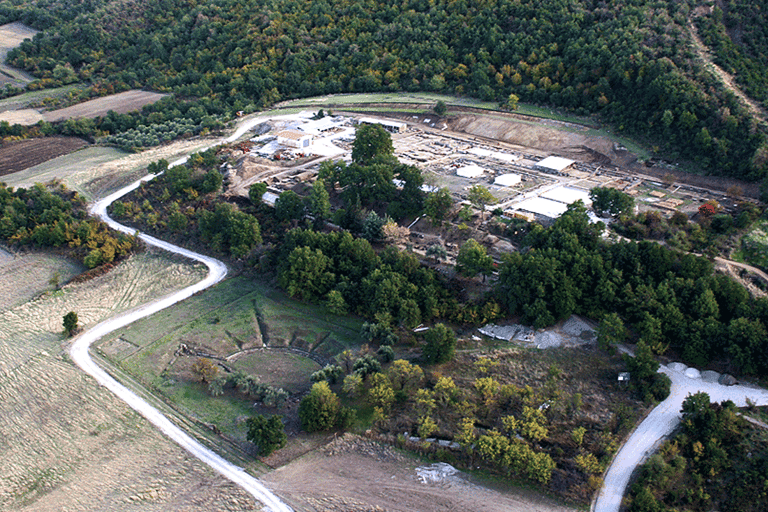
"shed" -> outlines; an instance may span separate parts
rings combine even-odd
[[[495,178],[494,184],[500,186],[505,187],[509,187],[517,185],[521,182],[521,175],[517,174],[508,173],[499,176]]]
[[[484,169],[474,164],[472,164],[459,168],[457,171],[457,175],[461,177],[468,178],[477,178],[483,175],[485,171]]]
[[[298,148],[307,148],[311,146],[313,138],[311,134],[296,130],[284,130],[277,133],[277,141],[280,145]]]
[[[560,157],[554,156],[549,156],[542,160],[536,164],[536,168],[548,172],[562,172],[575,163],[575,161],[568,159]]]
[[[580,199],[586,206],[590,206],[592,202],[588,191],[571,187],[558,187],[541,194],[541,197],[555,201],[561,202],[567,204],[571,204]]]

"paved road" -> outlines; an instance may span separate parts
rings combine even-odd
[[[605,476],[604,483],[592,510],[598,512],[618,512],[631,475],[635,468],[642,463],[659,447],[663,439],[671,433],[680,421],[682,403],[688,395],[701,391],[708,393],[712,402],[719,402],[730,400],[740,407],[747,406],[747,399],[758,405],[768,405],[768,390],[743,386],[727,386],[703,381],[699,378],[690,378],[684,374],[684,365],[672,363],[669,368],[663,366],[658,370],[670,376],[672,385],[669,397],[652,410],[631,435],[615,457]]]
[[[90,345],[110,332],[171,306],[188,297],[221,281],[227,275],[227,268],[222,262],[173,245],[141,233],[139,238],[149,245],[161,248],[205,264],[210,271],[205,279],[189,287],[114,317],[99,324],[77,337],[69,351],[76,364],[143,416],[191,454],[210,466],[214,470],[247,491],[272,512],[290,512],[290,508],[254,477],[205,447],[173,423],[159,411],[133,392],[118,382],[95,364],[89,353]],[[142,181],[148,181],[155,176],[149,176],[101,200],[91,207],[91,213],[100,217],[113,228],[131,234],[136,231],[112,220],[106,213],[108,205],[138,187]],[[262,119],[252,119],[242,126],[224,142],[234,141]],[[185,158],[170,165],[178,165],[185,162]]]

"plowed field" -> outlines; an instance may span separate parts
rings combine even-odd
[[[18,141],[3,144],[0,148],[0,176],[20,171],[85,147],[89,144],[82,139],[75,137],[51,137]]]
[[[136,90],[132,90],[87,101],[68,107],[44,113],[43,118],[49,122],[56,122],[74,118],[93,118],[106,115],[110,110],[119,114],[123,114],[139,110],[144,106],[159,101],[165,94]]]

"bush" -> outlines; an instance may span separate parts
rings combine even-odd
[[[284,447],[287,441],[287,437],[284,430],[284,426],[280,417],[275,415],[268,418],[261,415],[257,415],[247,420],[247,425],[248,429],[247,436],[247,440],[255,444],[259,449],[260,456],[268,456],[276,450]]]

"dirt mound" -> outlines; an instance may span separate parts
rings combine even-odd
[[[532,148],[544,154],[552,153],[582,161],[603,164],[627,165],[637,158],[627,151],[615,151],[613,142],[606,138],[588,135],[588,127],[553,120],[528,118],[524,116],[483,115],[467,114],[451,118],[449,130],[500,141],[519,146],[527,151]]]

